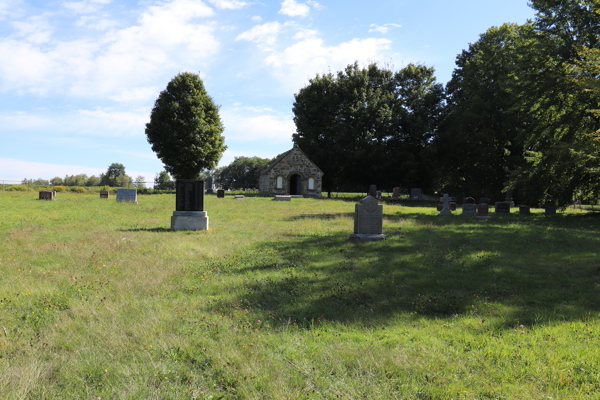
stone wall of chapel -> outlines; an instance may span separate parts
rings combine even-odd
[[[323,173],[298,149],[294,148],[276,165],[265,175],[262,175],[260,179],[260,193],[271,194],[290,194],[290,179],[293,174],[297,173],[302,176],[302,194],[309,196],[320,196],[322,188],[322,177]],[[283,189],[276,189],[276,181],[278,176],[282,176],[284,181]],[[315,181],[314,190],[308,190],[308,179],[312,177]]]

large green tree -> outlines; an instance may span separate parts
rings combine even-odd
[[[108,186],[115,187],[124,186],[121,184],[125,181],[129,181],[125,177],[127,177],[124,164],[119,163],[111,163],[107,169],[107,172],[100,175],[100,186]],[[67,185],[69,180],[67,175],[64,180]]]
[[[293,139],[324,172],[323,182],[324,190],[330,192],[335,189],[365,189],[370,183],[385,187],[418,185],[427,189],[431,186],[433,177],[431,141],[435,133],[444,95],[443,87],[435,81],[434,70],[425,66],[411,64],[397,72],[373,64],[361,69],[356,62],[335,75],[331,73],[318,75],[296,94],[293,109],[296,128]]]
[[[266,169],[269,164],[272,160],[258,157],[245,157],[235,157],[234,161],[223,169],[219,171],[218,184],[224,188],[229,189],[258,188],[260,175],[263,170]]]
[[[166,89],[160,93],[151,112],[150,121],[146,126],[147,139],[159,158],[164,164],[167,171],[176,178],[185,179],[195,179],[203,169],[211,169],[215,167],[226,148],[222,134],[224,130],[219,113],[219,108],[208,94],[198,74],[187,73],[180,73],[169,82]]]

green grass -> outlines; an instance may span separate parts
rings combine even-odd
[[[353,201],[300,199],[280,203],[264,197],[248,197],[242,201],[207,195],[205,203],[210,219],[209,232],[173,232],[169,230],[175,195],[138,196],[138,205],[99,199],[97,194],[59,193],[55,202],[36,200],[37,192],[0,192],[0,399],[561,399],[600,399],[600,217],[573,211],[545,218],[538,209],[531,217],[514,214],[481,221],[462,216],[440,217],[434,209],[385,205],[385,241],[351,245]]]

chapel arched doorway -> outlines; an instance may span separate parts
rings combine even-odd
[[[301,195],[302,190],[301,189],[302,179],[300,175],[295,174],[290,177],[290,195]]]

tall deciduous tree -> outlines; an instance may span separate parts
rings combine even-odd
[[[187,72],[178,74],[170,81],[165,90],[160,93],[151,112],[150,121],[146,126],[147,139],[158,156],[164,164],[167,171],[176,178],[187,179],[195,179],[203,169],[211,169],[216,166],[226,148],[222,134],[224,130],[219,114],[219,108],[208,94],[199,75]]]
[[[423,66],[411,64],[397,72],[373,64],[361,69],[356,62],[335,75],[331,74],[318,75],[296,94],[293,109],[296,128],[293,139],[324,172],[323,182],[324,190],[331,192],[334,188],[363,189],[372,183],[382,186],[413,185],[429,188],[433,178],[430,142],[435,133],[444,95],[443,86],[435,82],[434,69]]]
[[[166,171],[162,171],[155,176],[154,183],[154,189],[159,190],[168,190],[173,189],[175,188],[175,184],[172,180],[168,172],[165,170]]]
[[[129,180],[125,179],[126,175],[125,166],[119,163],[113,163],[109,165],[106,173],[100,175],[100,186],[109,186],[113,187],[126,186],[122,184]],[[67,179],[65,177],[65,182]]]
[[[260,173],[266,168],[272,160],[258,157],[235,157],[234,161],[219,172],[219,184],[224,188],[228,189],[257,188],[259,184]]]

